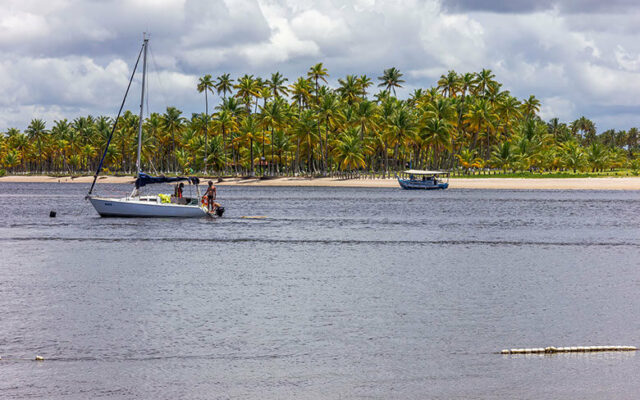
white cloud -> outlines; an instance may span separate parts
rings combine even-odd
[[[571,101],[565,98],[557,96],[540,99],[543,106],[541,106],[540,115],[545,121],[554,118],[558,118],[561,120],[567,121],[575,118],[575,113],[576,107]]]
[[[313,40],[303,40],[299,38],[291,27],[291,23],[286,16],[286,10],[279,6],[275,5],[262,5],[263,14],[267,21],[271,30],[271,35],[268,43],[259,43],[248,45],[239,49],[246,58],[250,65],[259,66],[265,63],[280,63],[287,62],[289,59],[302,56],[317,56],[321,53],[319,47]]]
[[[433,14],[434,10],[425,11],[424,17],[428,20],[423,24],[420,36],[425,51],[433,55],[440,63],[443,68],[448,69],[465,70],[476,69],[481,66],[486,54],[485,43],[483,39],[484,29],[476,20],[464,15],[451,15]]]
[[[615,47],[614,53],[616,61],[621,68],[627,71],[634,72],[640,72],[640,54],[633,55],[628,52],[625,48],[620,45]]]

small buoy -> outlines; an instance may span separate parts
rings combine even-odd
[[[35,361],[44,361],[44,357],[40,356],[36,356],[35,359]]]
[[[50,218],[55,218],[56,216],[56,211],[50,211]]]

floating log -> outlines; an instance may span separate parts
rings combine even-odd
[[[44,357],[36,355],[38,356],[35,357],[35,361],[44,361]]]
[[[505,349],[500,352],[500,354],[546,354],[563,353],[586,352],[600,352],[623,351],[635,351],[638,349],[634,346],[580,346],[578,347],[557,347],[535,348],[523,348]]]

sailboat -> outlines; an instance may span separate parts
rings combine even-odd
[[[215,216],[220,217],[224,212],[224,208],[219,206],[213,207],[213,211],[209,211],[209,207],[206,203],[207,197],[201,198],[199,187],[199,179],[195,177],[153,177],[141,171],[142,132],[143,112],[145,91],[148,39],[145,34],[143,38],[143,44],[134,67],[123,101],[115,121],[90,189],[86,197],[91,203],[100,216],[105,217],[190,217]],[[115,130],[140,59],[141,54],[143,58],[142,77],[142,89],[139,120],[135,187],[130,195],[122,198],[111,198],[92,195],[98,177],[102,168],[107,151]],[[160,194],[156,195],[140,195],[140,189],[146,185],[175,182],[186,181],[194,186],[198,197],[179,197]]]

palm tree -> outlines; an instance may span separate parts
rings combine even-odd
[[[495,76],[490,69],[483,69],[478,73],[476,74],[476,78],[475,82],[476,86],[476,93],[483,97],[487,95],[488,88],[494,83]]]
[[[441,75],[441,76],[437,83],[438,85],[438,89],[441,89],[443,93],[446,97],[455,97],[461,86],[461,82],[459,77],[455,71],[451,70],[445,75]]]
[[[25,172],[27,172],[27,160],[28,156],[31,151],[31,144],[28,137],[24,134],[17,131],[17,133],[13,132],[11,136],[9,136],[9,142],[11,147],[19,152],[20,156],[21,165],[21,169]]]
[[[220,130],[222,134],[222,148],[223,156],[222,158],[224,162],[223,165],[223,170],[226,174],[227,168],[227,156],[226,151],[227,145],[226,138],[228,130],[235,130],[237,127],[236,118],[233,114],[229,109],[224,108],[218,112],[215,121],[216,125]]]
[[[368,100],[362,100],[357,106],[355,114],[356,121],[360,128],[359,132],[361,141],[364,141],[365,137],[369,131],[377,128],[378,110],[376,103]]]
[[[518,120],[522,117],[522,113],[520,109],[521,103],[516,98],[509,95],[507,95],[500,98],[496,106],[496,110],[500,123],[502,126],[502,132],[504,139],[508,138],[513,124],[514,120]]]
[[[241,99],[245,106],[247,113],[251,113],[251,107],[252,96],[257,98],[260,94],[259,89],[260,91],[259,85],[257,80],[253,78],[253,75],[246,75],[246,74],[240,78],[239,77],[238,83],[234,86],[237,90],[235,97]]]
[[[592,168],[592,172],[600,171],[604,170],[609,159],[606,149],[598,142],[593,142],[588,148],[586,156],[586,160]]]
[[[56,142],[57,151],[62,165],[62,170],[67,170],[67,152],[69,149],[69,143],[68,139],[72,132],[72,128],[67,119],[61,119],[63,120],[54,121],[54,125],[51,130],[51,134],[53,138]],[[106,142],[106,138],[104,141]]]
[[[403,104],[395,110],[391,118],[390,125],[390,141],[394,146],[394,150],[393,157],[396,163],[396,171],[400,166],[400,152],[401,148],[407,145],[414,140],[417,128],[414,116],[409,108]]]
[[[20,163],[20,154],[18,150],[14,149],[10,150],[10,152],[9,150],[2,161],[4,167],[10,170],[10,174],[15,172],[15,167],[19,165]]]
[[[459,88],[463,101],[467,95],[471,93],[476,93],[477,75],[472,73],[464,73],[460,78],[459,84]]]
[[[382,76],[378,77],[381,82],[377,87],[385,87],[385,90],[389,91],[393,90],[394,97],[396,95],[395,87],[402,87],[401,83],[405,82],[404,80],[400,79],[403,75],[399,70],[394,67],[390,67],[392,68],[385,69]]]
[[[213,94],[214,83],[210,74],[207,74],[200,78],[199,79],[197,89],[199,93],[205,92],[205,122],[204,126],[205,136],[205,144],[204,165],[204,169],[205,175],[207,172],[207,163],[206,161],[208,157],[207,151],[208,127],[209,123],[208,104],[208,92],[211,92]]]
[[[369,77],[365,74],[361,75],[357,78],[357,83],[360,89],[362,96],[363,101],[366,98],[367,94],[367,89],[373,85],[373,83],[370,77]]]
[[[249,144],[249,149],[250,169],[250,173],[253,177],[254,173],[254,144],[258,130],[260,129],[258,124],[252,115],[248,115],[247,117],[243,119],[240,125],[240,131],[242,139]]]
[[[506,170],[510,168],[515,160],[515,155],[513,154],[511,142],[506,141],[501,144],[494,146],[492,154],[491,163],[503,170],[503,173],[506,173]]]
[[[464,169],[467,175],[470,168],[481,168],[483,162],[482,158],[476,156],[476,153],[468,149],[463,149],[456,156],[460,164]]]
[[[583,116],[580,117],[580,118],[571,123],[571,131],[574,136],[580,137],[584,137],[586,144],[590,144],[596,137],[596,128],[594,123],[590,120]]]
[[[356,102],[361,100],[362,91],[358,82],[358,78],[354,75],[347,75],[345,79],[339,78],[338,82],[340,86],[337,91],[341,97],[346,103],[350,105]]]
[[[302,77],[299,77],[290,87],[293,100],[297,103],[299,108],[301,109],[308,107],[310,103],[311,97],[312,84],[309,80]]]
[[[173,161],[173,171],[177,170],[178,163],[176,149],[176,144],[175,135],[181,131],[184,125],[185,118],[181,116],[182,113],[183,112],[174,107],[167,107],[165,114],[163,114],[161,118],[163,123],[163,128],[169,132],[171,136],[171,154]]]
[[[319,80],[321,80],[326,83],[327,83],[328,72],[326,68],[324,68],[323,63],[318,63],[310,68],[307,74],[308,78],[315,82],[315,91],[316,97],[315,95],[316,102],[319,102]]]
[[[314,150],[314,142],[319,138],[313,133],[317,131],[316,126],[319,124],[315,117],[315,113],[311,110],[307,109],[302,111],[301,111],[298,117],[293,124],[293,131],[297,142],[296,157],[296,164],[300,166],[300,156],[302,152],[305,152],[307,156],[307,172],[311,172],[314,168],[313,164],[314,164],[313,154]]]
[[[541,104],[539,100],[532,94],[528,99],[524,100],[522,104],[522,112],[525,118],[532,118],[536,116],[537,112],[539,112]]]
[[[433,149],[432,163],[435,167],[439,167],[438,155],[441,149],[451,150],[451,143],[450,138],[453,128],[450,123],[443,119],[431,118],[427,122],[421,129],[421,137],[424,143]]]
[[[585,160],[584,152],[577,142],[573,141],[568,141],[561,146],[562,150],[562,161],[565,167],[572,169],[574,173],[579,169],[580,169],[584,166]]]
[[[626,141],[627,150],[630,158],[631,156],[632,158],[634,150],[635,151],[637,151],[640,144],[639,139],[640,141],[640,134],[638,130],[638,128],[633,127],[627,132]]]
[[[45,122],[41,119],[32,119],[28,127],[25,131],[30,140],[35,141],[38,152],[38,168],[40,173],[44,172],[43,171],[42,166],[42,149],[43,143],[46,139],[48,133]]]
[[[285,83],[289,80],[282,76],[279,71],[271,74],[270,80],[267,80],[267,86],[273,96],[279,98],[288,94],[288,89]]]
[[[351,128],[342,134],[341,134],[333,151],[335,157],[338,162],[338,169],[352,171],[353,169],[362,168],[366,165],[364,158],[364,147],[356,128]]]
[[[226,99],[227,93],[232,93],[233,83],[233,79],[230,78],[230,74],[227,73],[217,77],[215,85],[214,85],[218,95],[223,94],[223,99],[227,100]]]
[[[328,161],[329,149],[329,134],[330,126],[335,120],[338,114],[340,106],[340,103],[336,95],[332,93],[328,93],[321,97],[320,101],[317,108],[318,126],[317,125],[320,147],[320,151],[322,155],[322,172],[325,173],[329,167]],[[323,143],[322,136],[320,133],[320,121],[323,121],[325,126],[324,151],[323,150]]]
[[[468,111],[464,116],[464,121],[473,132],[473,142],[470,149],[474,150],[475,148],[477,138],[480,133],[484,133],[486,139],[487,145],[486,157],[488,158],[489,154],[490,142],[491,133],[495,130],[495,123],[497,116],[490,106],[489,102],[484,99],[480,98],[473,103]]]
[[[269,172],[272,173],[273,156],[274,146],[273,140],[274,136],[274,130],[281,128],[284,123],[286,109],[285,111],[286,103],[281,98],[277,98],[266,104],[261,110],[260,125],[267,129],[271,129],[271,151],[270,160],[268,164]],[[264,140],[263,142],[263,158],[264,156]]]

